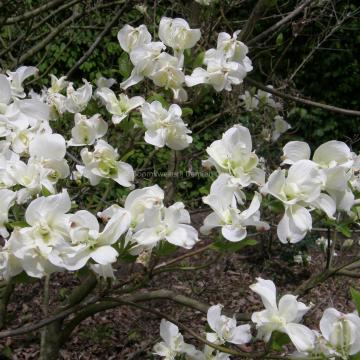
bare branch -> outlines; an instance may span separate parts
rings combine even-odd
[[[302,4],[282,19],[272,26],[260,34],[256,36],[249,41],[248,40],[247,45],[252,45],[263,39],[276,31],[282,26],[291,20],[303,11],[312,1],[313,0],[305,0]]]
[[[297,102],[302,104],[316,107],[321,108],[328,111],[339,113],[350,116],[360,116],[360,111],[347,109],[321,103],[306,99],[284,93],[274,89],[266,86],[256,81],[246,77],[245,81],[251,85],[256,87],[281,98],[286,99]]]
[[[18,16],[8,18],[5,23],[7,25],[12,24],[32,18],[44,12],[49,10],[54,7],[58,4],[63,2],[63,0],[52,0],[54,1],[47,2],[43,5],[35,9]]]

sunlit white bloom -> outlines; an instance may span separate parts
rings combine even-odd
[[[257,278],[257,283],[250,285],[250,289],[255,292],[260,296],[265,307],[265,310],[253,313],[251,319],[256,325],[258,332],[257,336],[267,342],[270,340],[271,335],[275,330],[287,334],[298,351],[307,351],[313,348],[315,339],[314,333],[307,327],[299,323],[309,309],[304,303],[297,301],[296,296],[289,294],[284,295],[277,305],[276,298],[276,288],[274,284],[271,280],[265,280],[261,278]]]
[[[111,264],[104,265],[98,264],[90,264],[90,267],[95,274],[99,277],[105,279],[111,279],[115,280],[114,270]]]
[[[87,148],[83,148],[80,154],[85,166],[77,165],[77,170],[85,177],[89,179],[91,185],[97,185],[101,180],[101,178],[111,178],[119,184],[126,187],[132,186],[132,182],[134,179],[134,172],[132,166],[119,160],[119,155],[116,149],[115,149],[109,144],[103,140],[98,140],[92,153]]]
[[[8,221],[8,214],[9,210],[11,207],[15,202],[16,196],[16,192],[6,189],[0,189],[0,235],[5,238],[9,235],[9,234],[5,226],[5,225]]]
[[[27,79],[29,77],[34,75],[38,73],[38,69],[36,67],[30,66],[29,67],[25,66],[20,66],[15,72],[7,71],[8,79],[10,83],[12,96],[19,98],[24,98],[26,95],[24,91],[23,85],[23,81]]]
[[[154,345],[154,354],[160,356],[165,360],[175,360],[178,355],[185,354],[192,358],[197,352],[194,346],[189,344],[185,343],[182,335],[179,331],[178,327],[172,323],[162,318],[160,325],[160,335],[163,341]]]
[[[166,89],[171,89],[174,94],[174,98],[178,100],[183,102],[187,100],[187,94],[183,87],[185,76],[183,72],[182,67],[181,61],[177,58],[166,53],[161,53],[158,58],[155,66],[153,71],[149,76],[153,81],[155,85],[162,87]]]
[[[206,70],[202,68],[195,68],[190,76],[185,76],[185,81],[187,86],[190,87],[200,84],[208,84],[212,86],[218,92],[223,90],[232,91],[232,85],[238,85],[243,82],[243,80],[246,76],[246,69],[240,64],[234,61],[226,61],[222,56],[222,54],[217,54],[208,64]]]
[[[207,313],[207,320],[209,325],[213,332],[206,334],[207,340],[214,343],[219,344],[224,344],[228,342],[239,345],[248,343],[251,339],[250,326],[249,324],[237,326],[235,317],[231,318],[221,314],[222,309],[222,305],[218,304],[210,307]]]
[[[127,231],[130,223],[130,215],[126,210],[119,208],[113,214],[107,223],[104,229],[100,233],[100,226],[95,216],[86,210],[82,210],[78,211],[74,214],[69,216],[68,221],[69,226],[68,230],[70,239],[68,244],[58,247],[51,255],[51,262],[68,270],[78,270],[85,266],[90,259],[101,265],[107,266],[116,261],[118,253],[112,245],[118,241],[121,235]]]
[[[134,66],[134,67],[129,78],[125,80],[120,84],[121,88],[125,89],[138,83],[146,77],[150,76],[153,72],[157,62],[158,58],[161,53],[166,47],[162,42],[152,42],[136,48],[130,53],[130,59]]]
[[[248,47],[242,42],[236,39],[240,33],[240,30],[234,32],[233,36],[225,32],[219,33],[217,41],[217,50],[212,49],[208,50],[205,55],[204,63],[207,64],[212,61],[213,58],[218,56],[219,52],[227,60],[236,62],[243,66],[246,72],[250,72],[253,68],[250,59],[246,56],[248,52]]]
[[[159,37],[162,42],[167,46],[171,47],[176,51],[182,51],[194,47],[201,37],[201,33],[199,29],[191,29],[188,23],[184,19],[178,18],[173,19],[165,17],[163,17],[160,22],[159,27]]]
[[[117,36],[119,43],[121,47],[125,52],[129,53],[136,48],[143,45],[147,44],[151,42],[151,35],[145,25],[141,25],[135,28],[127,24],[119,31]]]
[[[274,117],[273,129],[272,136],[272,141],[274,142],[284,133],[291,128],[291,125],[284,120],[282,116],[278,115]]]
[[[260,221],[260,214],[259,210],[261,202],[261,195],[256,192],[248,209],[242,211],[238,209],[236,197],[233,190],[227,186],[217,186],[218,181],[222,182],[223,177],[219,177],[219,179],[212,184],[210,195],[203,197],[203,202],[211,207],[214,212],[210,214],[205,218],[204,223],[200,230],[204,234],[209,234],[213,228],[221,227],[222,235],[228,240],[234,242],[240,241],[246,238],[247,234],[247,226],[254,226],[257,228],[267,230],[269,227],[267,223]]]
[[[9,280],[23,271],[23,269],[20,261],[13,254],[13,252],[10,245],[8,241],[5,241],[5,245],[0,250],[0,279],[8,281]]]
[[[114,124],[119,124],[123,120],[129,115],[131,111],[141,106],[145,101],[141,96],[137,96],[130,98],[125,94],[121,94],[117,97],[111,89],[105,87],[97,90],[97,95],[105,105],[107,110],[113,115],[112,120]]]
[[[86,107],[91,98],[92,94],[92,85],[88,81],[83,79],[84,85],[75,90],[73,86],[73,83],[69,83],[66,91],[67,93],[67,97],[64,103],[65,109],[71,113],[75,113],[82,112]]]
[[[111,88],[117,81],[113,78],[107,78],[100,76],[96,81],[96,85],[98,89],[103,88]]]
[[[310,212],[306,207],[318,208],[325,212],[328,217],[332,218],[336,209],[334,200],[328,195],[321,192],[322,186],[324,179],[323,175],[319,170],[316,164],[309,160],[299,160],[290,167],[286,176],[286,170],[277,170],[272,173],[267,182],[262,189],[262,193],[270,194],[282,201],[285,207],[285,213],[277,228],[277,233],[281,242],[286,243],[288,242],[295,243],[303,239],[306,234],[312,227],[312,220]]]
[[[357,354],[360,350],[360,320],[359,316],[353,313],[345,314],[342,313],[333,308],[329,308],[325,310],[320,322],[320,329],[323,336],[343,359],[348,358],[349,355]]]
[[[132,251],[137,253],[141,250],[153,248],[160,240],[165,240],[174,245],[189,249],[193,247],[198,240],[198,232],[190,225],[190,216],[183,203],[178,202],[168,207],[154,207],[149,209],[145,209],[144,214],[144,221],[135,228],[132,239],[136,244]]]
[[[147,130],[145,133],[145,141],[148,143],[157,147],[164,147],[165,145],[174,150],[181,150],[189,146],[192,141],[192,137],[188,135],[191,132],[181,118],[182,112],[180,107],[175,104],[171,105],[167,111],[159,101],[155,101],[150,104],[145,102],[141,110],[143,122]]]
[[[72,138],[68,142],[68,146],[78,146],[91,145],[97,140],[105,135],[107,131],[108,127],[107,123],[103,119],[100,114],[96,114],[89,118],[77,112],[74,117],[75,125],[71,130]]]
[[[68,80],[67,82],[66,80],[66,76],[61,76],[63,77],[58,78],[54,75],[50,74],[51,80],[51,86],[48,90],[49,93],[54,93],[52,94],[59,93],[66,88],[69,84]]]
[[[14,229],[10,237],[9,242],[14,256],[18,258],[23,268],[28,275],[39,278],[47,274],[60,270],[60,269],[49,261],[49,257],[54,248],[66,245],[66,240],[68,236],[67,226],[68,222],[68,217],[67,213],[71,207],[71,202],[67,192],[65,191],[57,195],[51,195],[47,197],[40,197],[31,202],[25,213],[25,219],[29,227],[19,228]]]
[[[224,133],[221,140],[214,141],[206,150],[210,158],[202,164],[206,166],[214,165],[219,173],[227,173],[236,178],[240,185],[245,187],[253,183],[260,185],[265,182],[265,174],[263,170],[257,167],[259,160],[256,154],[252,150],[252,142],[250,133],[248,129],[240,125],[235,125]]]

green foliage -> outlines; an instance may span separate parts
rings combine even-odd
[[[350,291],[352,299],[356,306],[356,309],[360,315],[360,292],[354,288],[352,287],[350,287]]]

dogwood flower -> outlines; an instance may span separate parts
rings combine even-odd
[[[107,110],[113,115],[112,120],[114,124],[119,124],[123,120],[129,115],[131,111],[141,106],[145,101],[141,96],[137,96],[130,98],[125,94],[120,94],[118,98],[116,96],[114,92],[111,89],[103,87],[97,91],[97,95],[102,101],[105,105]]]
[[[77,165],[77,169],[81,175],[89,179],[91,185],[97,185],[101,180],[101,178],[110,178],[119,184],[125,187],[130,187],[134,178],[134,172],[132,166],[124,162],[118,160],[119,156],[118,152],[109,144],[103,140],[98,140],[92,153],[87,148],[83,148],[80,154],[85,166]]]
[[[10,235],[9,234],[5,226],[5,225],[8,221],[8,214],[9,210],[11,207],[15,202],[16,196],[16,192],[6,189],[0,189],[0,235],[5,238]]]
[[[259,100],[254,96],[253,96],[247,89],[244,94],[239,97],[244,102],[244,106],[247,111],[252,111],[258,108]]]
[[[194,346],[189,344],[185,343],[182,335],[179,331],[178,327],[172,323],[162,318],[160,325],[160,335],[163,340],[159,343],[155,344],[154,349],[154,354],[160,356],[165,360],[175,360],[178,355],[185,354],[191,357],[195,355],[197,351]]]
[[[91,145],[97,140],[105,135],[107,131],[108,127],[107,123],[102,119],[101,115],[96,114],[89,118],[77,112],[74,117],[75,125],[71,130],[72,138],[68,142],[68,146],[78,146]]]
[[[25,66],[20,66],[15,72],[7,71],[8,78],[11,88],[12,97],[23,98],[26,96],[23,86],[23,81],[27,79],[29,77],[34,75],[38,73],[38,69],[36,67],[30,66],[29,67]]]
[[[203,202],[211,207],[214,212],[210,214],[204,219],[204,223],[200,230],[205,235],[209,234],[213,228],[221,227],[221,232],[225,239],[234,242],[240,241],[246,238],[247,234],[247,226],[254,226],[265,230],[269,229],[269,225],[267,223],[260,221],[260,214],[259,210],[261,202],[261,195],[256,192],[248,209],[241,211],[237,208],[237,202],[233,192],[228,188],[218,187],[215,181],[209,195],[203,198]]]
[[[64,106],[68,112],[76,114],[74,113],[82,112],[86,107],[91,98],[92,94],[92,85],[88,81],[84,79],[84,85],[75,90],[73,86],[73,83],[69,83],[66,91],[67,93],[67,97],[64,103]]]
[[[157,62],[158,58],[161,53],[166,47],[162,42],[151,42],[138,47],[136,47],[130,54],[130,59],[134,67],[129,78],[123,81],[120,85],[121,89],[126,89],[140,82],[146,77],[150,76],[153,72]]]
[[[323,336],[340,356],[344,359],[351,355],[357,354],[360,350],[360,319],[358,315],[352,313],[344,314],[333,308],[327,308],[324,312],[320,322],[320,329]]]
[[[249,324],[237,326],[235,317],[231,318],[221,314],[222,309],[222,305],[218,304],[210,307],[207,313],[207,320],[210,327],[214,332],[208,333],[206,335],[207,340],[214,343],[219,344],[224,344],[227,342],[239,345],[248,343],[251,339],[250,326]]]
[[[165,146],[165,145],[174,150],[181,150],[189,146],[192,141],[192,137],[188,135],[191,132],[181,118],[182,112],[180,107],[175,104],[171,105],[167,111],[159,101],[155,101],[150,104],[148,103],[144,103],[141,112],[144,125],[147,130],[145,133],[145,141],[150,144],[160,148]]]
[[[274,117],[274,119],[272,137],[272,141],[274,142],[284,133],[291,128],[291,125],[284,120],[282,116],[278,115]]]
[[[0,253],[0,279],[3,280],[7,281],[9,280],[23,271],[23,268],[20,261],[14,256],[12,250],[9,245],[9,241],[5,241],[5,245],[1,248]]]
[[[11,235],[8,243],[12,250],[13,255],[20,261],[22,267],[29,276],[40,278],[55,271],[59,271],[61,269],[54,265],[49,261],[49,257],[54,248],[65,246],[68,235],[67,227],[69,215],[67,213],[71,207],[71,202],[67,192],[63,191],[62,193],[45,197],[40,197],[32,201],[27,208],[25,214],[25,219],[29,227],[19,228],[15,228]]]
[[[173,19],[165,17],[163,17],[160,22],[159,27],[159,37],[162,42],[167,46],[171,47],[177,52],[194,47],[201,37],[201,33],[199,29],[191,29],[188,23],[184,19],[178,18]]]
[[[66,76],[63,76],[59,78],[58,79],[55,75],[51,74],[50,76],[51,80],[51,86],[48,90],[48,92],[54,94],[59,93],[66,88],[69,84],[68,80],[67,82],[66,80]]]
[[[335,211],[335,203],[331,197],[321,191],[323,180],[323,176],[315,163],[309,160],[299,160],[290,167],[286,178],[285,170],[277,170],[272,173],[267,182],[262,189],[262,193],[270,194],[282,201],[285,207],[285,213],[277,228],[277,233],[281,242],[286,243],[289,241],[293,243],[300,241],[312,227],[312,220],[310,212],[306,207],[309,206],[323,210],[331,219]]]
[[[252,150],[252,142],[250,133],[248,129],[240,125],[235,125],[224,133],[221,140],[214,141],[206,150],[210,158],[202,163],[205,166],[215,166],[219,173],[227,173],[236,179],[241,186],[245,187],[253,183],[261,185],[265,182],[265,174],[263,170],[257,167],[259,160],[256,154]]]
[[[257,282],[251,285],[249,288],[260,296],[266,309],[253,313],[251,319],[256,325],[258,332],[257,337],[267,342],[270,340],[271,334],[275,331],[286,333],[298,351],[306,351],[313,348],[315,337],[313,332],[305,326],[299,323],[309,309],[304,303],[297,301],[296,296],[289,294],[283,296],[279,301],[278,306],[276,300],[276,288],[274,284],[271,280],[265,280],[261,278],[257,278]]]
[[[110,219],[101,233],[100,231],[99,224],[95,216],[86,210],[81,210],[70,216],[68,220],[69,228],[68,230],[70,239],[69,243],[55,250],[51,255],[51,261],[52,263],[71,271],[80,269],[86,265],[90,258],[100,265],[106,266],[116,261],[118,253],[112,246],[129,227],[130,221],[130,216],[128,211],[118,208]]]
[[[168,207],[154,207],[144,210],[144,221],[142,222],[136,227],[132,236],[132,240],[136,243],[132,250],[135,253],[139,253],[140,250],[152,249],[156,244],[162,240],[165,240],[170,243],[190,250],[198,240],[198,232],[190,225],[190,216],[183,203],[178,202]]]
[[[143,45],[150,43],[152,38],[150,33],[145,25],[141,25],[135,28],[127,24],[119,31],[117,36],[120,46],[125,52],[129,53],[136,48]]]
[[[193,356],[194,360],[230,360],[230,355],[226,353],[221,352],[205,344],[203,352],[198,355],[194,357]]]

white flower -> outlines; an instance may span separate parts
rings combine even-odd
[[[25,214],[25,221],[31,226],[13,230],[8,243],[12,250],[14,256],[18,258],[23,268],[29,276],[41,278],[44,275],[61,270],[49,261],[49,257],[54,248],[66,245],[66,240],[68,236],[67,225],[69,215],[65,214],[71,209],[71,202],[67,192],[64,190],[61,194],[44,197],[40,197],[31,202],[27,208]]]
[[[91,118],[87,118],[86,116],[79,113],[76,113],[74,117],[75,125],[71,130],[72,138],[68,141],[68,146],[78,146],[91,145],[97,140],[105,135],[107,131],[108,127],[107,123],[102,119],[101,115],[97,114],[93,115]]]
[[[119,184],[125,187],[130,187],[134,178],[134,172],[132,166],[124,162],[117,160],[119,159],[119,155],[116,150],[109,144],[103,140],[98,140],[92,153],[87,148],[83,148],[80,154],[85,166],[77,165],[77,170],[85,177],[89,179],[91,185],[97,185],[101,180],[101,178],[111,178]]]
[[[151,35],[145,25],[141,25],[135,28],[129,25],[125,25],[118,33],[117,37],[121,47],[125,52],[129,53],[136,48],[143,45],[147,44],[151,42]]]
[[[92,94],[92,85],[88,81],[83,79],[84,85],[79,88],[75,90],[72,83],[69,83],[67,90],[67,97],[64,103],[64,105],[67,111],[74,114],[83,111],[86,107],[91,98]]]
[[[96,81],[96,85],[98,89],[105,88],[111,88],[117,81],[113,78],[107,78],[100,76]]]
[[[259,103],[258,99],[254,96],[252,96],[250,92],[247,89],[244,94],[239,97],[241,99],[244,101],[244,106],[247,111],[252,111],[258,108],[258,103]]]
[[[23,84],[22,84],[24,80],[25,80],[29,77],[34,75],[38,73],[38,69],[36,67],[28,66],[30,67],[24,66],[20,66],[15,72],[7,71],[8,79],[10,83],[12,96],[20,98],[24,98],[26,95],[24,91]]]
[[[284,120],[282,116],[281,116],[278,115],[274,117],[274,128],[272,134],[272,141],[274,142],[284,133],[291,128],[291,125]]]
[[[275,102],[271,93],[258,89],[256,96],[258,98],[260,107],[261,106],[268,106],[273,108],[277,110],[279,110],[282,108],[282,104],[280,103]],[[274,87],[270,85],[268,87],[272,89]]]
[[[5,226],[5,225],[8,221],[8,214],[9,210],[11,207],[15,202],[16,196],[16,192],[6,189],[0,189],[0,235],[5,238],[9,235],[9,234]]]
[[[359,316],[353,313],[345,314],[342,313],[333,308],[327,308],[325,311],[320,321],[320,329],[324,338],[327,340],[340,355],[344,359],[348,358],[348,355],[352,355],[357,354],[360,350],[360,320]]]
[[[162,342],[155,344],[154,349],[155,355],[159,355],[165,360],[175,360],[177,356],[181,354],[185,354],[189,356],[194,356],[197,352],[194,346],[189,344],[185,344],[183,337],[179,331],[178,327],[172,323],[162,318],[160,325],[160,335],[163,340]]]
[[[185,209],[183,203],[178,202],[167,208],[156,206],[152,208],[144,210],[144,221],[139,224],[135,229],[132,239],[136,244],[132,251],[137,253],[145,249],[152,249],[160,240],[165,240],[170,243],[190,250],[198,240],[198,232],[190,225],[190,215]]]
[[[276,299],[276,289],[274,283],[269,280],[265,280],[261,278],[257,278],[257,283],[250,285],[250,289],[260,295],[266,310],[258,312],[252,313],[252,320],[256,325],[258,332],[258,337],[262,339],[267,343],[270,339],[271,335],[275,330],[287,334],[298,351],[307,351],[313,348],[315,338],[314,334],[310,329],[303,325],[299,324],[302,318],[309,309],[304,303],[297,301],[296,296],[289,294],[282,296],[277,306]]]
[[[192,137],[188,135],[191,132],[181,118],[182,113],[181,109],[178,105],[174,104],[170,106],[169,110],[165,110],[159,101],[155,101],[150,104],[145,102],[141,110],[143,122],[147,130],[145,133],[145,141],[148,143],[157,147],[164,147],[165,145],[174,150],[181,150],[189,146],[192,141]]]
[[[182,86],[185,80],[185,76],[183,72],[182,67],[181,61],[177,58],[166,53],[161,53],[158,58],[156,64],[153,71],[148,77],[153,80],[154,84],[161,87],[172,90],[174,94],[174,98],[178,100],[183,102],[187,100],[187,94]]]
[[[99,224],[95,216],[86,210],[81,210],[70,216],[68,220],[69,227],[68,230],[70,239],[68,244],[66,244],[62,247],[58,247],[51,255],[51,262],[68,270],[78,270],[85,266],[90,258],[94,260],[98,264],[106,266],[116,261],[118,253],[112,246],[129,227],[130,221],[130,215],[126,210],[119,208],[110,218],[102,232],[100,232]]]
[[[257,167],[259,160],[255,152],[252,152],[252,142],[250,133],[248,129],[240,125],[235,125],[224,133],[221,140],[214,141],[206,150],[210,158],[203,164],[209,166],[214,165],[219,173],[228,173],[238,181],[241,186],[245,187],[253,183],[260,185],[265,182],[265,174],[263,170]]]
[[[130,59],[134,66],[134,67],[129,78],[123,81],[120,85],[122,89],[126,89],[140,82],[146,77],[150,76],[153,72],[157,62],[159,56],[162,50],[166,48],[162,42],[151,42],[143,45],[134,49],[130,54]]]
[[[312,219],[309,211],[305,206],[309,206],[320,209],[326,213],[328,217],[332,218],[335,211],[335,203],[330,196],[321,192],[323,181],[323,175],[319,170],[316,164],[309,160],[299,160],[290,167],[286,176],[285,170],[277,170],[272,173],[267,182],[262,189],[263,193],[272,195],[282,201],[285,207],[285,213],[277,228],[277,233],[281,242],[286,243],[288,242],[295,243],[303,239],[308,231],[312,229]]]
[[[52,94],[56,94],[59,93],[69,85],[69,83],[70,82],[66,81],[66,76],[63,76],[58,79],[56,76],[51,74],[50,76],[51,78],[51,86],[48,90],[48,92]]]
[[[205,344],[203,352],[198,355],[193,357],[194,360],[230,360],[230,356],[229,354],[218,351],[211,347]]]
[[[207,333],[207,340],[214,343],[219,344],[224,344],[227,342],[239,345],[248,343],[251,339],[250,326],[249,324],[237,326],[235,317],[231,318],[221,314],[222,309],[222,305],[218,304],[210,307],[207,313],[207,320],[210,327],[214,332],[212,333]]]
[[[111,264],[104,265],[98,264],[90,264],[90,268],[96,273],[98,277],[106,279],[111,279],[115,280],[114,270]]]
[[[105,105],[108,111],[113,115],[112,120],[114,124],[118,124],[124,119],[128,116],[131,111],[141,106],[145,101],[141,96],[137,96],[130,98],[125,94],[120,94],[118,99],[115,94],[111,89],[105,87],[97,90],[97,95],[102,101]]]
[[[184,19],[178,18],[173,19],[165,17],[163,17],[160,22],[159,27],[159,37],[162,42],[167,46],[171,47],[176,51],[182,51],[194,47],[201,37],[201,33],[199,29],[190,29],[189,25]]]
[[[240,241],[246,238],[247,234],[247,226],[256,226],[254,227],[267,230],[269,227],[267,223],[260,221],[260,214],[259,210],[261,202],[261,195],[256,192],[248,209],[241,211],[237,208],[237,202],[234,190],[224,183],[226,175],[222,175],[212,185],[210,195],[203,197],[203,202],[211,207],[214,212],[208,215],[204,220],[204,224],[200,229],[201,233],[205,234],[209,234],[213,228],[220,227],[223,236],[228,240],[234,242]]]

